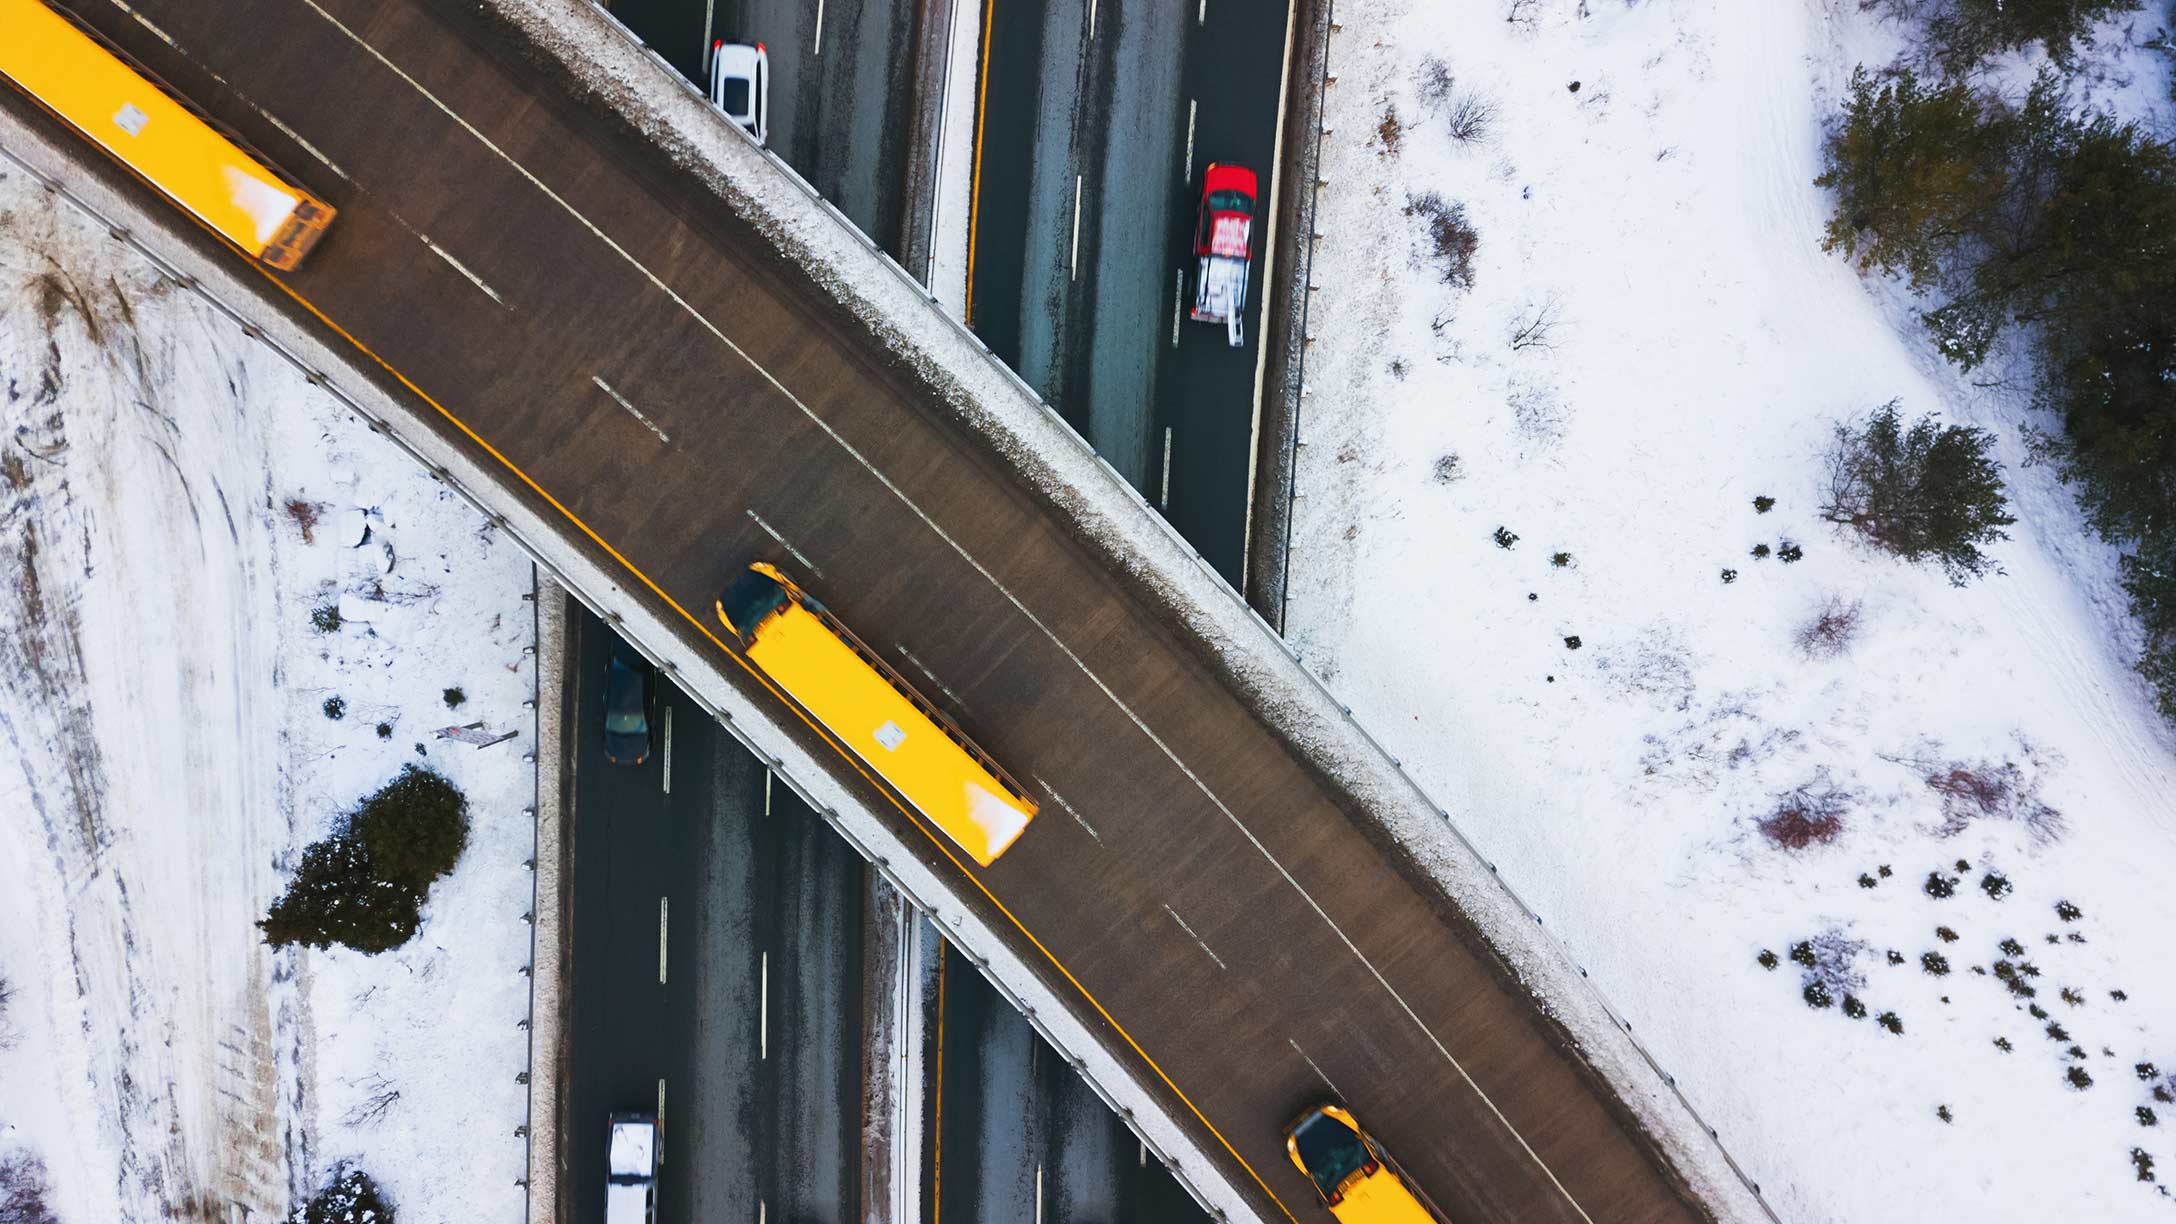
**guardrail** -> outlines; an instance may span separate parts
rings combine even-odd
[[[1726,1164],[1753,1195],[1773,1224],[1783,1224],[1780,1216],[1722,1142],[1718,1130],[1701,1116],[1670,1074],[1634,1033],[1631,1023],[1613,1007],[1587,970],[1509,883],[1502,878],[1496,864],[1483,855],[1442,805],[1436,802],[1395,756],[1352,713],[1305,664],[1304,657],[1270,626],[1180,532],[1154,508],[1141,491],[1130,484],[1039,393],[991,351],[978,335],[940,307],[934,313],[950,328],[973,345],[990,367],[1008,379],[1026,398],[1038,406],[1082,457],[1091,459],[1115,492],[1134,501],[1194,563],[1215,589],[1254,622],[1267,640],[1288,656],[1318,694],[1336,708],[1364,742],[1391,765],[1416,799],[1438,814],[1463,850],[1485,866],[1500,889],[1577,971],[1601,1009],[1709,1137]],[[115,238],[133,247],[171,280],[194,292],[236,323],[243,333],[264,343],[366,423],[375,432],[392,440],[442,483],[447,484],[522,548],[536,563],[600,617],[618,628],[622,618],[592,602],[548,559],[544,551],[514,529],[508,520],[378,417],[243,315],[150,249],[125,226],[114,223],[86,201],[28,163],[1,148],[1,152],[57,194],[100,222]],[[676,70],[596,0],[588,2],[623,37],[654,60],[686,92],[717,118],[716,122],[746,142],[812,202],[853,235],[902,282],[935,306],[937,298],[774,152],[756,143],[751,135],[711,107],[704,92]],[[987,959],[976,957],[976,963],[1003,996],[1025,1015],[1043,1038],[1082,1074],[1085,1080],[1217,1221],[1226,1218],[1182,1172],[1178,1163],[1142,1133],[1130,1110],[1118,1105],[1107,1090],[1086,1073],[1085,1063],[1059,1043],[1030,1007],[990,974]],[[937,923],[948,939],[959,944],[956,931],[902,884],[882,857],[873,855],[843,827],[835,810],[817,804],[795,779],[781,772],[777,774],[865,858],[876,864],[888,882]],[[777,772],[780,760],[760,751],[725,710],[694,694],[689,694],[745,746]],[[639,640],[628,638],[652,663],[673,676],[679,669]],[[1330,51],[1325,47],[1324,74],[1326,78]],[[1338,28],[1332,10],[1330,25],[1333,35]],[[1318,123],[1318,151],[1322,134]]]

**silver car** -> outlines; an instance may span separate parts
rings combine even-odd
[[[720,40],[714,45],[710,71],[710,97],[714,106],[750,133],[759,145],[766,143],[768,128],[768,95],[769,73],[767,52],[763,44],[730,44]]]

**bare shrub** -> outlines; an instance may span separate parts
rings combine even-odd
[[[1559,299],[1553,294],[1539,304],[1529,303],[1515,319],[1507,338],[1509,346],[1514,352],[1531,348],[1550,349],[1554,347],[1553,340],[1554,330],[1561,321],[1561,307]]]
[[[1422,219],[1425,229],[1424,256],[1436,264],[1439,275],[1444,282],[1463,289],[1471,289],[1473,282],[1473,261],[1478,245],[1478,234],[1467,218],[1463,204],[1447,200],[1437,192],[1429,191],[1408,198],[1405,215]]]
[[[1689,709],[1695,695],[1693,657],[1680,634],[1666,623],[1657,623],[1629,640],[1607,647],[1596,661],[1603,683],[1621,697],[1646,699],[1660,708],[1683,712]]]
[[[1797,635],[1797,645],[1808,658],[1833,659],[1847,653],[1857,638],[1860,628],[1861,602],[1834,595],[1827,597],[1815,613],[1800,629]]]
[[[2019,741],[2025,765],[2013,760],[1941,760],[1922,758],[1891,758],[1916,770],[1925,786],[1939,797],[1944,819],[1935,831],[1945,837],[1960,834],[1977,821],[1997,821],[2021,826],[2035,844],[2046,845],[2060,839],[2067,831],[2067,819],[2040,796],[2041,779],[2049,764],[2030,743]]]
[[[1779,795],[1771,813],[1757,822],[1757,826],[1770,843],[1778,848],[1796,851],[1817,844],[1825,845],[1834,842],[1842,832],[1845,819],[1858,797],[1855,791],[1832,784],[1825,775],[1817,775],[1814,780]]]
[[[1551,446],[1561,441],[1566,429],[1566,410],[1554,387],[1545,383],[1514,382],[1507,393],[1506,402],[1512,412],[1514,428],[1523,441],[1539,446]]]
[[[356,1087],[363,1096],[343,1117],[344,1124],[353,1128],[382,1121],[401,1097],[401,1092],[382,1074],[371,1072],[362,1082],[349,1081],[351,1087]]]
[[[1423,114],[1432,115],[1440,111],[1451,102],[1454,91],[1454,78],[1448,63],[1440,57],[1432,54],[1423,57],[1415,71],[1414,94],[1416,105]]]
[[[285,501],[283,509],[297,524],[305,544],[313,543],[313,531],[324,509],[323,505],[308,501],[300,497],[290,497]]]
[[[1524,30],[1532,30],[1538,22],[1539,0],[1507,0],[1506,11],[1506,22]]]
[[[1864,989],[1866,978],[1856,965],[1870,947],[1865,941],[1850,938],[1839,928],[1831,928],[1810,938],[1791,945],[1788,954],[1790,960],[1804,967],[1803,979],[1808,986],[1817,985],[1838,997]]]
[[[0,1154],[0,1224],[58,1224],[57,1218],[45,1202],[48,1191],[45,1166],[39,1157],[19,1149]]]
[[[1463,479],[1465,474],[1460,456],[1452,451],[1437,458],[1432,467],[1433,478],[1437,483],[1448,485]]]
[[[1397,155],[1404,130],[1404,126],[1394,104],[1387,104],[1384,109],[1376,131],[1377,140],[1381,149],[1379,156],[1392,157]]]
[[[1450,103],[1445,113],[1446,130],[1453,139],[1461,143],[1477,143],[1487,141],[1492,131],[1497,115],[1497,106],[1494,101],[1473,91],[1465,91]]]

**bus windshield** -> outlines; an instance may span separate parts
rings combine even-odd
[[[1293,1134],[1302,1161],[1325,1199],[1335,1194],[1343,1181],[1370,1160],[1367,1150],[1357,1134],[1327,1115],[1317,1114]]]

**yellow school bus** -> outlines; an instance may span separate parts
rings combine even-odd
[[[1019,837],[1038,810],[1026,793],[949,719],[916,693],[894,669],[844,627],[836,617],[769,563],[757,561],[737,576],[715,602],[720,623],[740,641],[749,660],[978,863],[987,868]]]
[[[43,0],[0,0],[0,74],[35,102],[104,149],[128,169],[244,252],[279,270],[293,269],[321,236],[336,210],[275,173]]]

